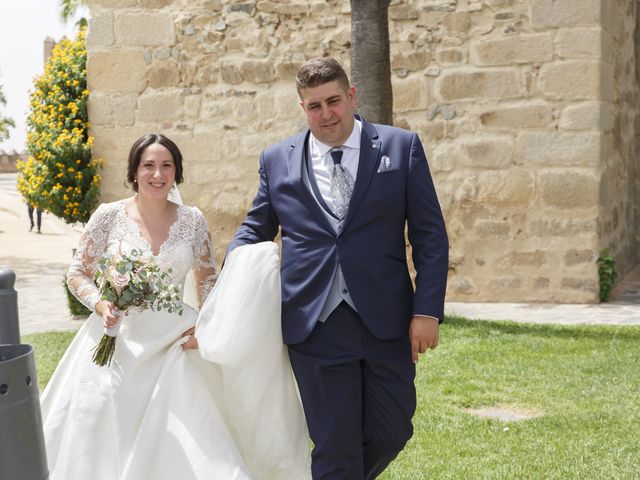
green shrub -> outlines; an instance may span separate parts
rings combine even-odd
[[[607,249],[603,249],[600,254],[597,260],[601,302],[605,302],[608,301],[612,289],[618,276],[614,259],[610,255]]]
[[[29,204],[47,211],[69,223],[81,222],[86,223],[97,204],[101,179],[98,173],[103,164],[102,160],[91,158],[92,139],[88,133],[89,126],[87,110],[88,91],[86,85],[86,59],[85,30],[82,29],[75,40],[63,39],[56,45],[42,75],[36,78],[30,101],[31,111],[27,119],[28,129],[27,148],[32,156],[26,161],[18,163],[18,189]]]

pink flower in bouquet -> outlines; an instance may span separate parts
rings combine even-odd
[[[110,282],[115,289],[118,294],[121,294],[124,289],[129,284],[131,280],[131,276],[130,272],[123,273],[119,273],[114,265],[111,265],[108,272],[111,279],[111,282]]]

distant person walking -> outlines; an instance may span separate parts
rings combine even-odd
[[[31,232],[36,224],[34,224],[34,217],[33,219],[34,210],[36,211],[37,233],[41,234],[42,213],[41,209],[34,206],[28,203],[28,211],[30,223],[30,227],[29,231]]]

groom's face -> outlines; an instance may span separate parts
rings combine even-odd
[[[354,126],[354,119],[356,102],[355,97],[355,87],[346,88],[337,81],[333,81],[314,87],[305,88],[300,91],[301,105],[306,115],[309,127],[314,136],[321,142],[329,146],[338,146],[343,144],[351,134]]]

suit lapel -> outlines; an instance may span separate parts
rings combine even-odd
[[[303,175],[303,171],[305,167],[304,157],[305,153],[304,150],[307,143],[310,132],[308,130],[305,134],[297,135],[289,150],[288,165],[289,182],[297,193],[299,198],[302,202],[314,216],[318,222],[328,231],[335,236],[335,232],[326,218],[319,205],[314,198],[312,193],[304,182]]]
[[[346,230],[362,201],[379,162],[381,147],[377,131],[374,126],[368,123],[363,118],[357,117],[362,123],[362,127],[360,149],[360,155],[357,176],[354,184],[354,188],[349,207],[342,231]]]

